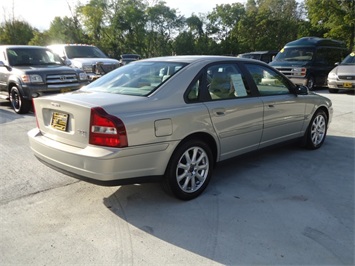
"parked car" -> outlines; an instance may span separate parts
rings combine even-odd
[[[307,87],[295,85],[275,69],[260,61],[220,56],[173,56],[140,60],[116,69],[78,91],[34,100],[38,127],[28,132],[30,145],[36,157],[48,165],[71,176],[101,185],[118,185],[150,181],[161,177],[165,188],[179,198],[185,200],[193,199],[202,193],[209,181],[216,163],[244,153],[254,151],[278,143],[299,138],[307,148],[318,149],[324,142],[333,111],[331,100],[308,91]]]
[[[355,90],[355,52],[353,52],[347,56],[344,60],[329,73],[328,76],[327,82],[330,94],[331,93],[335,93],[339,91],[340,89],[349,90]]]
[[[140,55],[136,54],[123,54],[121,55],[120,64],[122,66],[138,60],[140,59]]]
[[[253,52],[252,52],[240,54],[236,57],[241,58],[246,58],[258,60],[268,63],[272,61],[275,56],[276,56],[278,52],[276,51],[255,51]]]
[[[92,81],[113,70],[120,66],[120,62],[116,59],[110,58],[103,52],[97,47],[93,45],[81,44],[54,44],[47,47],[51,49],[56,53],[64,60],[66,60],[70,66],[74,68],[78,68],[86,72],[90,81]]]
[[[273,61],[269,63],[269,64],[277,69],[289,78],[293,83],[300,85],[306,85],[311,91],[316,87],[322,87],[327,86],[327,78],[328,74],[334,67],[336,62],[342,61],[349,52],[344,42],[328,39],[313,37],[304,37],[286,44],[275,57]]]
[[[44,47],[23,45],[0,45],[0,97],[9,100],[15,112],[21,114],[29,112],[32,106],[32,99],[41,96],[51,94],[76,90],[87,84],[88,80],[86,74],[82,71],[78,69],[73,69],[65,65],[63,61],[55,54],[50,50]]]

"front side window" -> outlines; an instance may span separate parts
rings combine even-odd
[[[260,95],[272,95],[289,94],[290,92],[286,83],[285,79],[277,72],[269,68],[259,65],[249,64],[245,64],[252,77],[256,85]]]
[[[81,90],[88,91],[103,92],[127,95],[147,96],[186,65],[185,63],[175,62],[148,62],[136,61],[112,71],[91,83]]]

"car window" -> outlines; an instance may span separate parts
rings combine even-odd
[[[289,94],[290,92],[283,77],[277,72],[269,68],[259,65],[249,64],[245,64],[252,77],[258,89],[260,95],[270,95]]]
[[[244,78],[236,64],[225,64],[219,64],[208,67],[206,75],[207,79],[207,85],[210,96],[212,100],[229,99],[248,96],[249,94]]]
[[[112,71],[91,83],[81,90],[90,91],[94,91],[128,95],[147,96],[176,73],[186,65],[185,63],[175,62],[161,62],[138,61],[131,63]]]
[[[10,65],[15,66],[25,66],[46,65],[61,65],[63,64],[59,57],[48,49],[34,48],[7,48],[7,53],[9,60]]]

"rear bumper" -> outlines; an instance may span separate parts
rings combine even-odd
[[[89,145],[84,149],[75,147],[54,141],[43,136],[37,128],[28,131],[28,135],[31,148],[38,159],[46,164],[59,171],[67,174],[94,183],[102,183],[135,178],[160,176],[164,175],[166,167],[173,151],[177,143],[160,143],[121,149],[117,148],[112,148]]]

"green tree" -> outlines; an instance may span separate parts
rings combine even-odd
[[[14,19],[12,20],[7,20],[3,23],[2,24],[0,28],[0,43],[3,44],[10,44],[27,45],[34,36],[34,28],[30,26],[30,24],[24,21]]]
[[[228,4],[216,5],[212,12],[208,14],[207,18],[208,18],[210,22],[207,26],[208,34],[213,37],[215,41],[221,45],[221,52],[224,54],[237,54],[239,51],[239,33],[238,24],[245,15],[245,9],[243,4],[239,3],[235,3],[233,4]]]
[[[325,37],[332,38],[344,41],[350,49],[355,49],[354,45],[355,33],[355,0],[305,0],[305,4],[308,11],[308,16],[311,24],[321,32],[324,32],[323,36],[318,37]]]
[[[177,15],[176,10],[168,7],[164,1],[160,1],[153,6],[147,8],[146,12],[147,16],[146,31],[147,31],[146,42],[146,56],[149,57],[153,56],[170,55],[174,53],[172,45],[172,40],[173,38],[181,28],[183,24],[183,17]]]
[[[53,21],[51,22],[49,30],[45,32],[48,38],[47,44],[64,43],[88,43],[88,37],[84,34],[83,30],[75,19],[68,17],[60,18],[62,17],[55,17]]]
[[[297,38],[298,30],[298,24],[301,19],[301,14],[298,8],[298,4],[296,0],[261,0],[257,1],[253,0],[248,0],[246,7],[246,16],[240,20],[239,29],[242,48],[244,49],[248,48],[248,43],[251,51],[260,50],[272,50],[281,48],[286,43]]]

